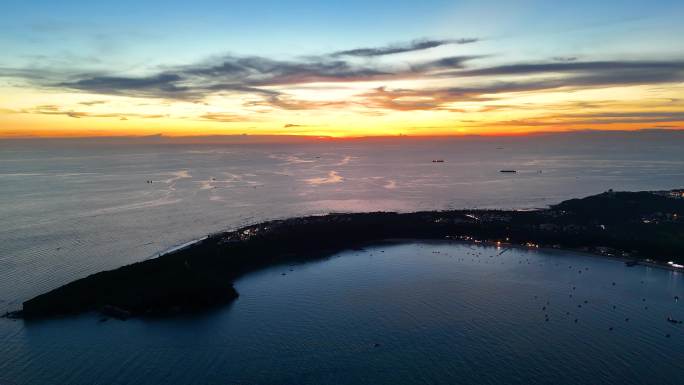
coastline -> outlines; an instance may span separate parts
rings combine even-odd
[[[679,263],[684,255],[684,214],[684,200],[679,192],[609,192],[594,196],[562,202],[547,209],[531,210],[459,210],[400,213],[377,212],[321,215],[268,221],[206,236],[174,247],[146,260],[114,270],[98,273],[70,283],[24,302],[22,310],[10,316],[31,319],[73,314],[95,310],[116,318],[125,319],[132,316],[164,316],[197,311],[231,302],[239,295],[233,286],[234,280],[247,273],[276,263],[321,258],[337,251],[385,241],[438,240],[460,241],[486,245],[572,251],[674,271],[683,271],[666,263],[674,259]]]
[[[394,244],[435,241],[438,242],[453,242],[466,245],[470,245],[505,248],[513,248],[523,250],[530,250],[551,251],[555,252],[562,251],[569,252],[595,258],[608,259],[624,263],[633,262],[637,262],[636,266],[648,267],[684,273],[684,268],[675,267],[664,262],[652,261],[646,259],[636,258],[638,259],[606,254],[595,251],[590,251],[577,248],[557,247],[555,248],[549,245],[541,245],[538,247],[531,247],[523,244],[499,243],[487,240],[457,240],[448,238],[440,239],[399,238],[390,238],[375,241],[362,246],[375,246],[386,243]]]

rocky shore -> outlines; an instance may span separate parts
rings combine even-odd
[[[231,282],[245,273],[270,265],[323,257],[337,251],[387,239],[447,239],[486,242],[498,242],[535,247],[567,248],[665,265],[669,261],[676,266],[684,260],[684,190],[652,192],[607,192],[586,198],[569,200],[545,209],[530,211],[484,210],[462,210],[408,213],[403,214],[386,212],[324,215],[265,222],[225,233],[212,235],[189,246],[150,260],[91,275],[24,302],[22,310],[9,316],[31,319],[98,311],[108,316],[123,319],[133,316],[163,316],[196,311],[231,302],[239,295]]]

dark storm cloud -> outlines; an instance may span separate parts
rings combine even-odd
[[[368,57],[372,57],[419,51],[451,44],[468,44],[478,42],[480,39],[472,38],[465,38],[461,39],[431,40],[417,40],[407,43],[386,46],[382,47],[364,48],[359,48],[335,52],[331,56],[345,56]]]

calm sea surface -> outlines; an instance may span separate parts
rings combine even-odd
[[[245,277],[235,284],[241,295],[232,305],[202,315],[168,320],[138,320],[98,322],[97,315],[25,324],[20,321],[5,321],[0,330],[0,384],[455,384],[680,384],[684,368],[684,327],[666,322],[667,316],[684,319],[684,307],[674,297],[684,298],[684,280],[681,274],[642,267],[628,268],[621,262],[566,252],[513,249],[507,251],[445,242],[370,246],[366,250],[342,252],[324,260],[305,264],[277,266]]]
[[[485,249],[439,243],[388,245],[341,253],[332,258],[303,265],[277,267],[244,277],[236,285],[242,296],[233,305],[200,316],[160,321],[99,322],[95,315],[29,324],[0,318],[0,384],[171,384],[472,383],[678,383],[684,373],[684,328],[666,323],[667,315],[684,320],[684,312],[674,296],[684,297],[684,280],[678,273],[641,267],[627,268],[620,262],[563,252]],[[0,311],[17,309],[23,300],[77,278],[155,256],[159,252],[211,233],[269,219],[337,211],[407,211],[472,207],[531,208],[608,190],[646,190],[684,187],[684,135],[651,133],[635,135],[586,134],[529,138],[490,138],[410,142],[405,140],[295,144],[184,145],[0,142]],[[500,174],[500,169],[517,169],[517,174]]]

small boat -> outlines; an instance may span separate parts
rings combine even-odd
[[[433,162],[431,163],[444,163],[444,160],[442,159],[436,159],[431,161]]]
[[[684,323],[683,321],[681,321],[674,319],[670,316],[668,316],[667,321],[674,324],[680,324]]]
[[[500,170],[501,173],[517,173],[517,170]]]
[[[626,266],[631,267],[638,265],[640,263],[636,260],[629,260],[631,261],[626,261],[625,264]]]

